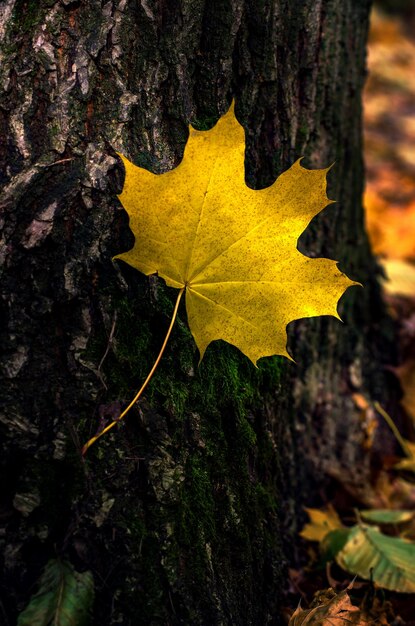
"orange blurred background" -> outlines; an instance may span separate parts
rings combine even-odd
[[[388,259],[397,259],[415,262],[415,22],[411,39],[405,15],[391,16],[374,9],[372,17],[368,56],[369,76],[366,86],[364,99],[365,121],[365,151],[367,174],[365,201],[367,212],[367,225],[374,251],[378,255]]]
[[[415,0],[384,0],[377,3],[372,15],[368,54],[369,75],[364,96],[366,187],[364,202],[366,210],[366,224],[373,249],[388,278],[383,283],[386,301],[392,316],[396,319],[399,330],[400,352],[400,365],[396,372],[400,379],[403,392],[402,405],[415,426]]]

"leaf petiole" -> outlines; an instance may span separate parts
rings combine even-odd
[[[83,447],[81,452],[83,457],[87,451],[99,438],[105,434],[123,419],[123,418],[131,409],[140,397],[150,381],[160,361],[172,331],[176,318],[181,298],[185,290],[185,286],[179,291],[168,330],[163,343],[161,349],[155,362],[142,386],[133,399],[123,412],[119,416],[119,417],[104,428],[103,430],[93,437],[89,439]]]

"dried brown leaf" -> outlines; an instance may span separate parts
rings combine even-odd
[[[304,610],[298,607],[290,619],[289,626],[348,626],[352,625],[363,626],[370,626],[370,623],[363,617],[360,609],[352,604],[347,589],[326,602],[316,607]]]

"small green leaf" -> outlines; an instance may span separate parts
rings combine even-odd
[[[353,527],[350,531],[349,539],[341,550],[336,556],[337,563],[344,569],[365,579],[373,579],[379,586],[387,589],[404,593],[415,593],[415,543],[396,537],[392,537],[382,534],[378,528],[361,524]]]
[[[380,509],[378,510],[364,510],[360,511],[361,518],[366,521],[377,524],[398,524],[406,522],[412,519],[415,515],[415,511],[392,510],[386,509]]]
[[[69,562],[53,559],[48,562],[40,579],[38,591],[30,600],[28,605],[18,617],[17,626],[87,626],[94,596],[94,584],[91,572],[77,573]]]
[[[343,527],[343,528],[336,529],[326,534],[322,541],[320,545],[320,551],[323,562],[326,563],[330,561],[333,561],[337,554],[343,547],[349,539],[350,528]]]

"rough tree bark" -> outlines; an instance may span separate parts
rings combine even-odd
[[[5,624],[14,624],[48,558],[57,554],[71,561],[78,570],[92,569],[97,590],[93,624],[158,625],[248,625],[281,624],[279,596],[293,548],[282,546],[295,540],[296,518],[308,487],[331,473],[359,485],[370,469],[360,453],[365,433],[351,402],[350,391],[363,389],[380,398],[384,384],[381,363],[389,348],[375,276],[376,270],[364,232],[361,199],[363,181],[360,96],[365,74],[365,53],[369,0],[4,0],[1,9],[1,59],[0,148],[3,222],[1,245],[3,322],[1,328],[3,409],[0,420],[3,441],[1,511],[3,569],[1,614]],[[151,365],[168,324],[175,295],[161,283],[112,262],[111,257],[132,244],[127,218],[116,197],[124,175],[114,150],[159,173],[180,163],[190,122],[199,128],[210,128],[233,99],[247,135],[246,178],[251,187],[265,187],[302,154],[308,167],[322,167],[337,161],[330,174],[330,195],[339,202],[322,212],[300,244],[306,254],[340,259],[342,269],[365,284],[365,290],[350,289],[340,306],[346,324],[326,318],[297,322],[290,327],[290,347],[297,365],[280,358],[266,359],[257,372],[235,348],[219,343],[210,347],[201,367],[182,312],[158,374],[134,413],[81,460],[80,445],[129,400]]]

